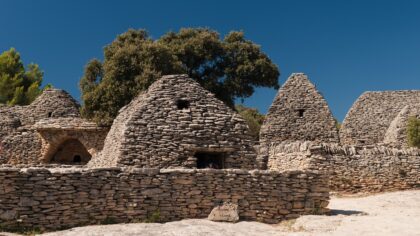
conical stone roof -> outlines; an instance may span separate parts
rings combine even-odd
[[[279,90],[269,110],[263,125],[262,124],[260,135],[260,144],[266,145],[278,143],[285,141],[308,141],[337,143],[339,140],[335,121],[326,101],[313,84],[309,81],[307,76],[302,73],[293,73]]]

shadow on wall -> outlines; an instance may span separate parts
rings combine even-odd
[[[85,164],[90,161],[91,157],[91,155],[80,141],[76,139],[69,139],[60,145],[55,153],[53,154],[50,162],[52,163],[67,164],[81,164],[81,165]]]

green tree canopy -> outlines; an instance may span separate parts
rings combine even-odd
[[[279,69],[261,50],[259,46],[245,38],[243,33],[234,31],[229,33],[222,40],[217,32],[204,28],[186,28],[176,32],[170,32],[155,40],[151,39],[145,30],[135,30],[131,29],[120,35],[110,44],[104,48],[104,62],[94,59],[87,63],[84,75],[81,79],[80,84],[83,102],[82,113],[86,118],[92,119],[101,124],[110,124],[117,114],[120,108],[127,104],[141,91],[145,90],[152,83],[163,75],[172,74],[187,74],[198,82],[205,88],[212,92],[229,106],[233,107],[235,99],[248,97],[252,95],[255,87],[269,87],[278,88]]]
[[[238,113],[244,118],[247,123],[250,130],[251,135],[258,141],[259,137],[260,130],[265,118],[266,117],[257,110],[258,109],[246,107],[242,105],[236,105],[235,107]]]
[[[413,117],[409,117],[407,127],[407,137],[408,145],[411,147],[415,147],[420,148],[420,119],[419,119],[414,116]]]
[[[43,77],[43,73],[37,64],[31,63],[25,68],[18,52],[13,47],[11,49],[0,54],[0,103],[11,105],[26,105],[31,103],[42,91],[40,88]]]

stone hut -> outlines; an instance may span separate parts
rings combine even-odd
[[[81,120],[79,110],[79,104],[66,91],[58,89],[47,89],[29,105],[25,106],[4,106],[0,107],[0,164],[36,164],[56,162],[56,163],[69,164],[68,159],[62,158],[63,146],[65,151],[69,149],[67,141],[71,143],[77,163],[83,164],[91,155],[99,151],[102,147],[106,132],[103,128],[98,128],[94,124]],[[61,157],[56,160],[53,157],[57,154]],[[78,160],[78,156],[80,156],[80,163]]]
[[[196,82],[185,75],[171,75],[163,77],[150,86],[148,90],[142,93],[129,104],[121,109],[106,138],[104,148],[100,154],[93,157],[88,166],[95,167],[122,166],[131,166],[149,168],[204,168],[211,167],[216,169],[231,168],[253,169],[256,165],[256,154],[254,150],[252,138],[245,122],[239,115],[219,100],[211,93],[203,88]]]
[[[95,123],[84,120],[80,118],[71,117],[63,118],[49,118],[38,121],[33,127],[41,137],[42,143],[40,161],[44,163],[73,164],[85,164],[89,162],[92,156],[102,150],[104,141],[109,129],[106,127],[98,127]]]
[[[384,144],[392,147],[401,148],[409,148],[408,143],[407,135],[407,131],[408,121],[410,117],[420,118],[420,104],[415,104],[411,105],[406,105],[399,113],[391,123],[388,129],[385,134],[383,142]]]
[[[262,148],[267,147],[271,144],[276,143],[280,143],[286,141],[309,141],[318,142],[339,143],[338,132],[335,121],[326,101],[313,84],[308,79],[306,75],[302,73],[293,73],[279,90],[269,110],[260,132],[260,145]]]
[[[361,95],[353,105],[347,114],[340,130],[340,140],[342,144],[351,145],[369,145],[383,143],[386,133],[392,122],[402,110],[405,106],[420,103],[420,91],[416,90],[408,90],[404,91],[394,91],[372,92],[366,92]]]

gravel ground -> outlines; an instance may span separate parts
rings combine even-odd
[[[295,220],[286,221],[276,225],[270,225],[254,222],[240,222],[235,224],[225,223],[217,223],[202,219],[193,219],[161,224],[124,224],[97,226],[90,226],[75,228],[68,230],[44,234],[46,236],[103,236],[137,235],[148,236],[197,236],[231,236],[235,235],[248,236],[260,235],[264,236],[299,235],[379,235],[420,235],[420,190],[379,194],[362,197],[332,197],[329,207],[332,211],[332,215],[328,216],[308,215]]]

